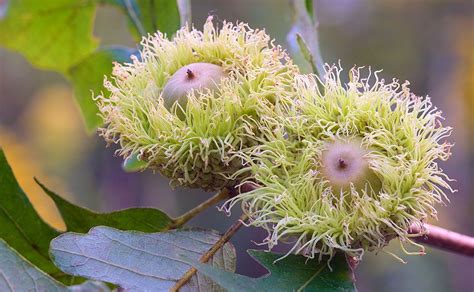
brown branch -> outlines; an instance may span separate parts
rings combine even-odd
[[[213,257],[217,251],[223,247],[240,228],[243,224],[243,223],[248,217],[244,214],[234,223],[216,243],[200,258],[200,263],[205,263],[209,261]],[[183,287],[194,275],[198,270],[193,267],[187,271],[183,276],[169,291],[175,292],[179,291],[179,289]]]
[[[346,261],[351,271],[351,276],[354,281],[355,279],[355,273],[356,269],[358,266],[360,262],[360,258],[356,256],[351,256],[347,254],[345,254]]]
[[[474,237],[472,237],[458,233],[439,227],[428,224],[424,224],[421,228],[419,225],[412,225],[409,230],[409,234],[422,234],[421,236],[413,238],[415,241],[429,245],[438,248],[472,257],[474,257]]]
[[[228,189],[224,189],[212,197],[190,210],[184,214],[174,219],[173,220],[172,225],[168,226],[166,230],[169,230],[177,228],[182,226],[209,207],[229,197],[229,191]]]

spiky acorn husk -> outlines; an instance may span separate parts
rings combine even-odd
[[[135,58],[131,64],[115,64],[112,79],[104,81],[109,93],[98,97],[100,112],[107,125],[100,132],[108,141],[120,144],[119,154],[125,157],[138,153],[141,159],[147,162],[148,167],[158,171],[171,179],[171,184],[213,190],[232,185],[235,179],[241,179],[245,176],[230,178],[242,165],[241,160],[234,155],[257,144],[256,139],[261,136],[259,122],[262,115],[274,115],[281,95],[291,90],[292,81],[298,70],[281,47],[275,47],[264,31],[250,29],[246,24],[223,23],[221,29],[215,28],[210,17],[205,24],[202,32],[195,29],[181,28],[171,41],[160,33],[144,38],[142,42],[141,59]],[[186,106],[175,105],[170,112],[164,105],[161,93],[168,79],[182,66],[197,62],[211,63],[222,67],[228,77],[222,78],[216,90],[195,90],[188,93]]]
[[[409,240],[408,227],[412,224],[421,224],[427,217],[436,216],[435,204],[448,200],[443,190],[450,189],[447,177],[438,166],[437,161],[448,159],[450,146],[445,140],[452,130],[441,125],[442,115],[432,104],[429,98],[418,97],[409,92],[408,83],[400,84],[396,81],[386,84],[375,75],[375,81],[360,78],[358,68],[351,71],[351,81],[344,86],[340,79],[340,68],[327,66],[328,72],[323,82],[312,76],[299,76],[295,83],[296,97],[295,104],[287,109],[287,116],[269,120],[269,124],[280,125],[280,129],[267,132],[266,142],[254,149],[253,155],[247,157],[253,177],[247,182],[259,185],[255,190],[241,194],[227,202],[226,207],[228,211],[236,204],[241,203],[243,209],[250,217],[250,224],[264,228],[270,233],[264,242],[271,248],[281,240],[294,240],[295,244],[290,252],[301,253],[309,257],[333,255],[338,249],[355,256],[361,256],[365,250],[381,250],[392,238],[399,237],[402,241]],[[365,184],[344,189],[334,187],[321,170],[322,156],[335,141],[357,141],[368,152],[364,156],[371,172]]]

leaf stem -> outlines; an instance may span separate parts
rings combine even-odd
[[[231,239],[240,228],[243,224],[243,222],[249,218],[246,214],[243,214],[225,233],[206,253],[201,256],[200,261],[201,263],[205,263],[209,261],[215,254],[219,250]],[[179,291],[179,289],[183,287],[195,274],[197,271],[197,269],[193,267],[187,271],[183,276],[169,291],[175,292]]]
[[[178,228],[182,226],[209,207],[214,205],[219,202],[229,197],[229,190],[226,188],[202,203],[180,216],[175,218],[170,226],[168,226],[167,230]]]
[[[421,228],[419,225],[412,225],[409,230],[409,234],[419,235],[421,236],[413,238],[415,241],[452,252],[469,256],[470,257],[474,257],[474,237],[469,236],[458,233],[436,226],[428,224],[424,224]]]
[[[191,27],[192,23],[191,4],[191,1],[189,0],[177,0],[178,8],[179,9],[181,26],[183,27],[187,25],[189,26],[187,27]]]
[[[143,26],[143,25],[138,17],[138,16],[130,0],[124,0],[124,1],[126,8],[127,13],[130,18],[130,19],[136,28],[138,32],[141,36],[145,36],[146,35],[146,31]]]

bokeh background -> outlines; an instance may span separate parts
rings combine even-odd
[[[455,128],[451,140],[455,143],[452,158],[441,166],[455,180],[454,185],[458,192],[450,196],[451,202],[447,207],[439,206],[439,219],[435,224],[474,236],[474,2],[469,0],[391,0],[319,0],[318,5],[322,54],[327,62],[339,62],[347,69],[356,64],[384,70],[382,75],[388,79],[410,80],[413,91],[419,95],[429,95],[446,116],[445,124]],[[59,74],[35,70],[18,54],[0,49],[0,142],[21,184],[43,217],[57,228],[64,228],[54,207],[33,181],[34,175],[52,189],[73,201],[97,211],[108,211],[137,206],[158,207],[175,217],[212,195],[197,190],[179,189],[172,190],[164,177],[147,172],[130,174],[122,171],[120,158],[114,156],[114,146],[106,148],[103,140],[95,134],[87,135],[79,112],[74,102],[71,85]],[[428,248],[428,256],[405,256],[399,252],[397,243],[390,248],[408,262],[405,266],[386,254],[366,254],[357,271],[357,284],[360,291],[474,291],[474,261],[468,258]],[[292,17],[288,0],[197,0],[192,2],[194,25],[200,28],[210,13],[218,20],[243,21],[256,28],[264,28],[280,44],[294,54],[295,59],[306,72],[309,68],[288,41],[286,36],[291,27]],[[95,34],[106,44],[120,44],[136,47],[127,30],[126,19],[117,9],[102,6],[98,11]],[[238,272],[255,277],[266,272],[244,252],[250,248],[258,248],[252,241],[260,242],[266,234],[255,228],[244,228],[232,239],[239,253]],[[228,217],[212,208],[190,222],[188,226],[199,226],[223,231],[239,216],[237,212]]]

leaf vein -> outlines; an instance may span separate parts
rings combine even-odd
[[[174,282],[177,280],[175,279],[167,278],[152,274],[148,274],[128,268],[124,266],[121,266],[112,262],[107,261],[102,259],[74,252],[67,250],[55,248],[54,250],[60,252],[61,252],[72,255],[85,258],[87,260],[91,260],[115,267],[119,269],[125,270],[139,275],[142,276],[154,278],[160,280]]]

